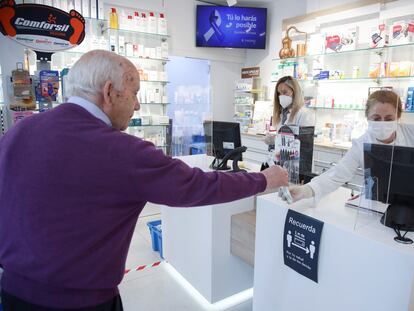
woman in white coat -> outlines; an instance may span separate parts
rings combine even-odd
[[[299,84],[296,79],[290,76],[284,76],[278,80],[275,88],[273,109],[272,126],[277,130],[283,125],[306,126],[315,126],[315,117],[314,113],[305,108],[302,92]],[[275,134],[268,134],[265,139],[265,143],[272,146],[274,143]]]
[[[368,129],[362,136],[352,141],[352,146],[340,162],[326,172],[312,179],[308,184],[300,186],[293,186],[289,188],[294,202],[302,199],[314,197],[316,202],[326,195],[348,182],[356,175],[358,168],[363,168],[363,143],[370,143],[391,144],[414,147],[414,132],[413,127],[396,122],[401,118],[402,108],[401,100],[397,94],[391,91],[385,90],[380,90],[371,94],[367,100],[365,113],[368,121]]]

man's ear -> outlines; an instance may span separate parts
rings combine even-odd
[[[113,91],[113,86],[112,81],[106,81],[103,88],[103,100],[105,105],[109,105],[111,102],[111,94]]]

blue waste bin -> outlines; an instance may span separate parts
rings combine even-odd
[[[162,237],[161,220],[154,220],[156,221],[151,221],[146,224],[149,228],[151,236],[152,244],[152,249],[160,253],[160,256],[163,260],[162,241]]]

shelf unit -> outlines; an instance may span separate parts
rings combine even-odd
[[[326,139],[349,141],[351,137],[357,137],[365,132],[366,127],[365,106],[369,93],[382,88],[391,88],[401,97],[403,108],[402,122],[414,123],[414,106],[407,104],[408,87],[414,87],[414,41],[402,31],[399,35],[397,26],[393,36],[393,25],[397,25],[414,20],[414,6],[408,1],[397,1],[392,3],[387,1],[370,5],[361,3],[353,9],[331,13],[326,12],[289,19],[283,21],[283,29],[287,29],[292,25],[307,33],[307,55],[287,58],[272,58],[273,70],[270,81],[275,84],[282,76],[290,75],[297,79],[302,89],[306,106],[312,109],[316,116],[316,125],[315,134]],[[306,40],[304,35],[291,36],[293,49]],[[324,137],[332,128],[338,130],[334,136]],[[384,39],[389,35],[389,43]],[[373,44],[386,45],[373,47]],[[371,42],[379,38],[380,42]],[[339,52],[333,51],[338,47]],[[349,50],[343,52],[344,47]]]
[[[252,123],[254,108],[255,101],[259,99],[263,92],[261,88],[261,82],[260,78],[248,78],[246,79],[240,79],[235,82],[234,99],[234,116],[233,118],[235,121],[240,123],[240,129],[242,133],[247,133],[249,128],[252,126]]]
[[[69,67],[81,57],[86,51],[94,49],[103,49],[112,51],[129,59],[138,69],[140,73],[141,87],[138,97],[140,104],[140,111],[134,113],[133,118],[152,117],[162,116],[164,119],[167,114],[167,105],[170,104],[167,98],[166,86],[169,82],[165,71],[165,66],[170,60],[168,57],[168,43],[169,35],[163,35],[126,29],[117,29],[109,28],[109,20],[99,20],[88,18],[85,23],[86,36],[84,41],[80,46],[75,49],[53,55],[52,60],[52,67],[59,68]],[[126,130],[127,133],[154,142],[155,145],[161,148],[168,154],[171,138],[171,124],[165,124],[160,125],[155,124],[135,126],[131,121],[129,126]]]
[[[331,53],[323,53],[283,59],[278,58],[272,59],[277,65],[279,72],[272,77],[272,82],[276,82],[278,78],[284,75],[291,75],[297,79],[301,85],[309,105],[316,109],[329,107],[331,102],[335,102],[333,109],[362,110],[370,88],[391,87],[399,94],[404,104],[407,93],[407,88],[414,85],[414,63],[412,57],[414,53],[414,43],[409,44],[393,45],[377,48],[361,48],[350,51]],[[315,75],[320,71],[327,71],[334,74],[333,78],[320,79]],[[355,98],[350,101],[355,103],[360,107],[353,109],[342,101],[350,102],[349,96]],[[409,67],[405,68],[402,74],[395,69],[397,65],[404,63]],[[414,107],[402,107],[410,110],[414,110]],[[336,104],[339,98],[340,103]]]

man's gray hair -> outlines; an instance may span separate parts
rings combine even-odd
[[[123,91],[123,76],[126,69],[124,58],[114,53],[103,50],[94,50],[84,54],[70,69],[67,79],[66,93],[66,97],[77,96],[96,102],[101,95],[102,89],[107,81],[111,81],[113,84],[115,89],[119,91]]]

